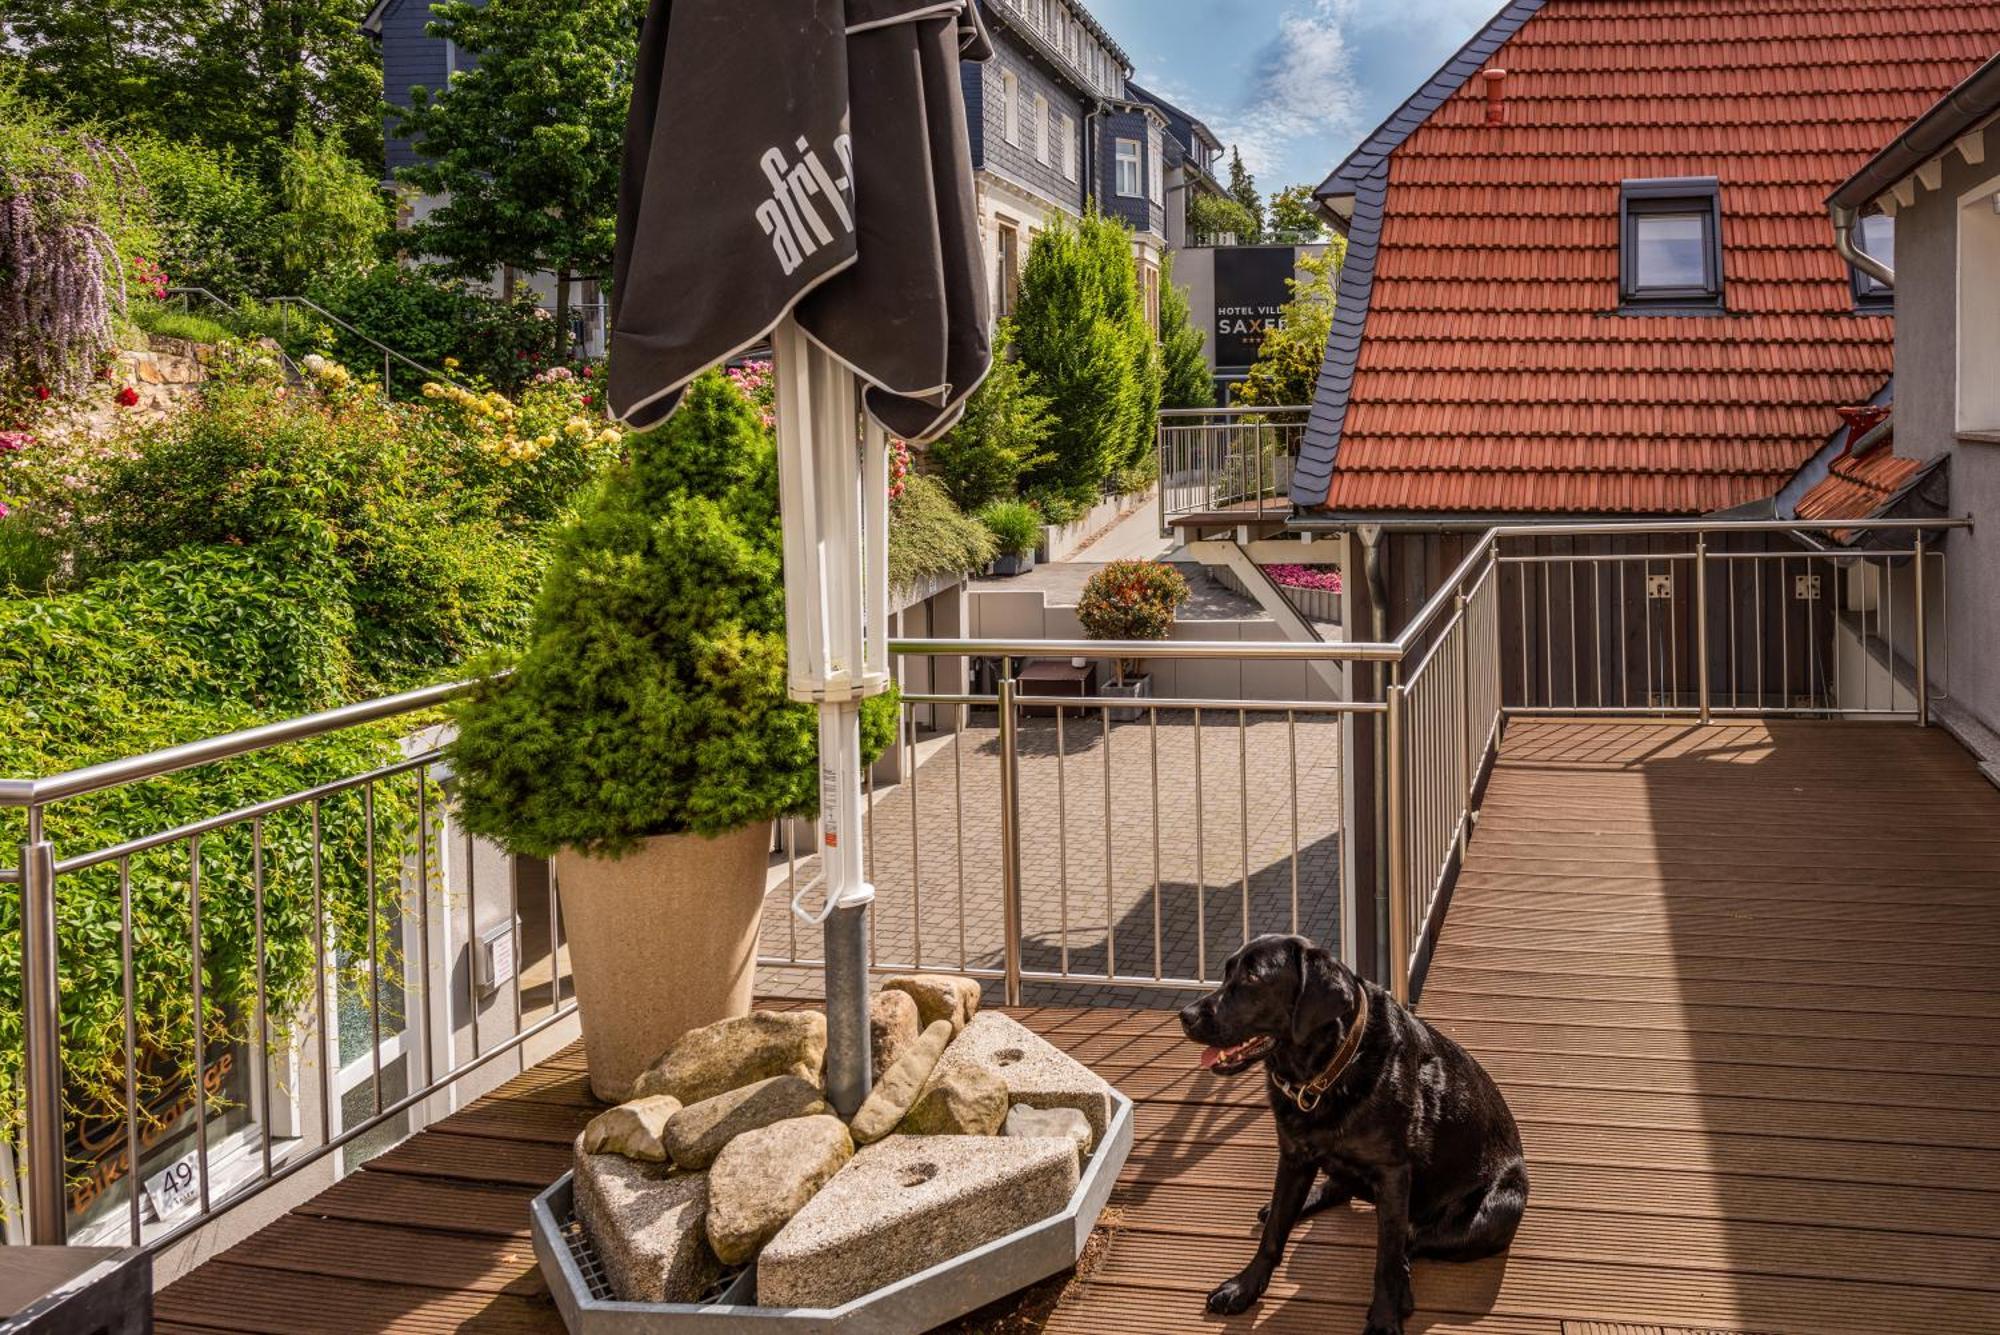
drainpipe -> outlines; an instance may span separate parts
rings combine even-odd
[[[1829,208],[1835,235],[1835,248],[1842,258],[1886,287],[1893,288],[1895,280],[1893,270],[1858,247],[1853,239],[1859,220],[1858,209],[1835,204]]]

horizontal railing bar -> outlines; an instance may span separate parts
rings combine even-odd
[[[1017,705],[1054,706],[1078,710],[1127,709],[1154,710],[1165,712],[1202,710],[1264,712],[1382,713],[1386,706],[1378,702],[1252,700],[1212,698],[1149,697],[1139,699],[1124,697],[1034,696],[1015,695]]]
[[[87,870],[124,857],[131,856],[249,820],[304,805],[309,802],[433,765],[444,759],[444,752],[436,750],[370,771],[236,809],[58,862],[55,867],[58,875]]]
[[[1288,413],[1311,413],[1310,405],[1259,406],[1233,405],[1228,407],[1160,409],[1157,415],[1163,419],[1227,417],[1232,416],[1268,415]]]
[[[1729,561],[1864,561],[1879,558],[1903,558],[1917,555],[1914,549],[1868,549],[1851,550],[1743,551],[1709,550],[1704,557],[1710,563]],[[1509,565],[1558,564],[1645,563],[1692,560],[1697,554],[1691,549],[1658,553],[1583,553],[1502,555],[1498,562]]]
[[[436,707],[471,691],[478,682],[464,681],[428,687],[316,713],[36,779],[0,779],[0,806],[30,806],[91,793],[262,750],[274,746],[306,740],[347,728]]]
[[[518,1049],[523,1043],[575,1014],[578,1006],[574,1000],[546,1017],[394,1103],[388,1105],[266,1177],[258,1176],[247,1180],[204,1212],[188,1219],[163,1236],[146,1244],[146,1249],[157,1253],[193,1230],[214,1222],[218,1217],[291,1176],[324,1160],[327,1156],[453,1084],[497,1057]]]
[[[961,656],[973,657],[1139,659],[1172,660],[1225,659],[1303,661],[1389,661],[1402,656],[1403,648],[1394,643],[1188,640],[1154,641],[950,639],[894,639],[888,644],[891,654],[922,657]]]

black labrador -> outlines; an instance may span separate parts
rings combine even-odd
[[[1497,1254],[1509,1247],[1527,1202],[1528,1182],[1517,1126],[1497,1086],[1467,1052],[1303,937],[1268,935],[1250,941],[1226,961],[1223,985],[1179,1013],[1186,1037],[1207,1045],[1202,1064],[1227,1077],[1263,1062],[1280,1145],[1276,1180],[1257,1252],[1246,1268],[1211,1292],[1207,1307],[1220,1315],[1243,1312],[1264,1293],[1295,1224],[1302,1218],[1356,1198],[1373,1203],[1377,1217],[1377,1253],[1366,1335],[1399,1335],[1414,1306],[1408,1262],[1416,1256],[1463,1262]]]

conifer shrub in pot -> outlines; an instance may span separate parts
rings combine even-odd
[[[1077,615],[1087,638],[1116,641],[1164,640],[1170,636],[1178,608],[1190,599],[1188,581],[1171,565],[1158,561],[1122,560],[1107,564],[1089,578],[1079,599]],[[1141,674],[1138,658],[1114,657],[1114,681],[1101,688],[1105,695],[1138,699],[1150,695],[1150,674]],[[1112,718],[1123,721],[1140,716],[1137,707],[1129,710],[1112,710]]]
[[[554,858],[593,1089],[602,1099],[623,1100],[642,1068],[688,1028],[748,1011],[773,818],[811,815],[817,802],[816,713],[788,697],[775,447],[758,413],[718,372],[697,379],[668,423],[631,441],[629,457],[607,472],[559,539],[537,604],[528,646],[459,707],[453,752],[466,826],[517,853]],[[880,696],[863,713],[864,751],[879,755],[892,731],[894,700]]]

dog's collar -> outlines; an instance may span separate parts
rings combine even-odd
[[[1301,1111],[1310,1112],[1318,1106],[1326,1090],[1342,1075],[1355,1059],[1369,1019],[1370,1004],[1366,985],[1359,987],[1359,1004],[1355,1019],[1328,1065],[1314,1078],[1302,1085],[1295,1086],[1272,1071],[1271,1078]]]

